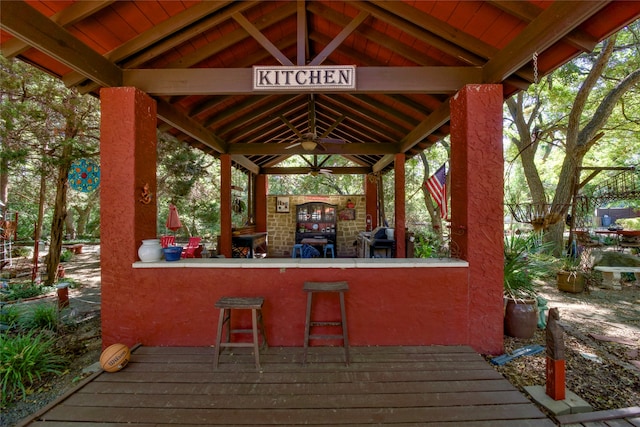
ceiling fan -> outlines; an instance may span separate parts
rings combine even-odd
[[[296,142],[285,148],[290,149],[300,145],[305,151],[312,151],[318,148],[326,150],[322,144],[327,143],[335,143],[342,144],[346,142],[344,139],[328,138],[328,135],[344,120],[345,116],[340,116],[323,134],[319,136],[316,131],[316,124],[315,103],[313,95],[310,95],[309,106],[309,132],[305,133],[301,133],[292,123],[283,116],[280,116],[284,123],[295,133],[298,138]]]

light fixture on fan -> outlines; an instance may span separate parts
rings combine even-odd
[[[315,141],[311,140],[305,140],[300,143],[300,144],[304,150],[308,151],[312,151],[316,149],[317,145],[317,144]]]

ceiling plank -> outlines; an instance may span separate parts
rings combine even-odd
[[[237,13],[231,16],[246,31],[281,64],[285,66],[294,66],[293,62],[288,58],[266,37],[261,32],[261,31],[252,24],[240,13]]]
[[[204,2],[193,6],[172,17],[161,22],[103,55],[107,59],[115,63],[132,56],[155,44],[160,42],[206,16],[228,5],[230,1]],[[75,72],[66,74],[63,78],[64,84],[68,87],[76,86],[84,81],[84,76]],[[74,5],[79,4],[84,2],[73,3]]]
[[[261,174],[272,175],[280,175],[297,174],[295,175],[307,174],[318,170],[312,167],[265,167],[260,170]],[[355,166],[351,167],[335,167],[327,166],[323,168],[331,171],[333,175],[359,175],[371,173],[372,169],[369,167],[359,167]]]
[[[21,1],[0,1],[0,27],[4,30],[69,67],[106,86],[122,86],[122,70],[76,38],[63,28],[40,13],[28,4]]]
[[[113,3],[116,0],[106,0],[104,1],[78,1],[50,17],[51,20],[64,28],[68,27],[99,11]],[[32,47],[20,39],[14,38],[3,43],[0,49],[4,57],[8,59],[13,58]]]
[[[292,144],[282,143],[252,143],[250,144],[238,143],[228,145],[228,153],[234,155],[234,154],[249,155],[278,155],[309,154],[333,154],[360,155],[364,154],[375,155],[394,154],[398,152],[398,145],[390,143],[350,143],[340,144],[330,143],[322,144],[325,150],[319,148],[311,152],[304,149],[300,146],[289,148]]]
[[[227,149],[227,144],[220,138],[202,126],[196,121],[186,116],[169,103],[161,99],[156,98],[157,106],[157,114],[159,118],[184,133],[199,141],[219,153],[225,153]]]
[[[309,65],[314,66],[321,65],[331,53],[341,45],[348,36],[355,31],[357,27],[369,17],[369,12],[360,12],[352,21],[348,23],[332,41],[313,59]]]
[[[185,95],[232,95],[275,93],[271,91],[254,91],[252,83],[252,68],[197,68],[179,69],[146,69],[124,70],[124,85],[135,86],[148,93],[160,96]],[[362,93],[454,93],[466,84],[482,83],[482,69],[478,67],[357,67],[356,71],[357,89],[349,92]],[[314,89],[314,93],[335,93],[337,89]],[[300,88],[290,90],[284,89],[277,93],[301,93]]]
[[[501,82],[531,60],[534,52],[541,54],[554,43],[562,39],[571,31],[591,16],[595,14],[609,3],[608,1],[556,1],[544,11],[522,31],[504,48],[486,63],[483,69],[483,78],[485,83],[497,83]]]
[[[531,2],[512,0],[493,0],[488,2],[495,7],[519,19],[528,23],[535,19],[544,10]],[[597,40],[588,34],[578,28],[566,35],[566,41],[575,47],[585,52],[591,52],[597,45]]]

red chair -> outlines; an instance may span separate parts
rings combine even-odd
[[[164,248],[175,245],[175,236],[161,236],[161,246]]]
[[[187,246],[183,249],[182,256],[184,258],[195,258],[195,253],[196,251],[199,247],[201,239],[201,237],[190,237]]]

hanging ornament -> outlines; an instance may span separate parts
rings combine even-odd
[[[68,180],[71,188],[81,192],[90,192],[94,190],[98,187],[100,179],[100,168],[98,163],[90,159],[78,159],[72,163],[69,172]]]

